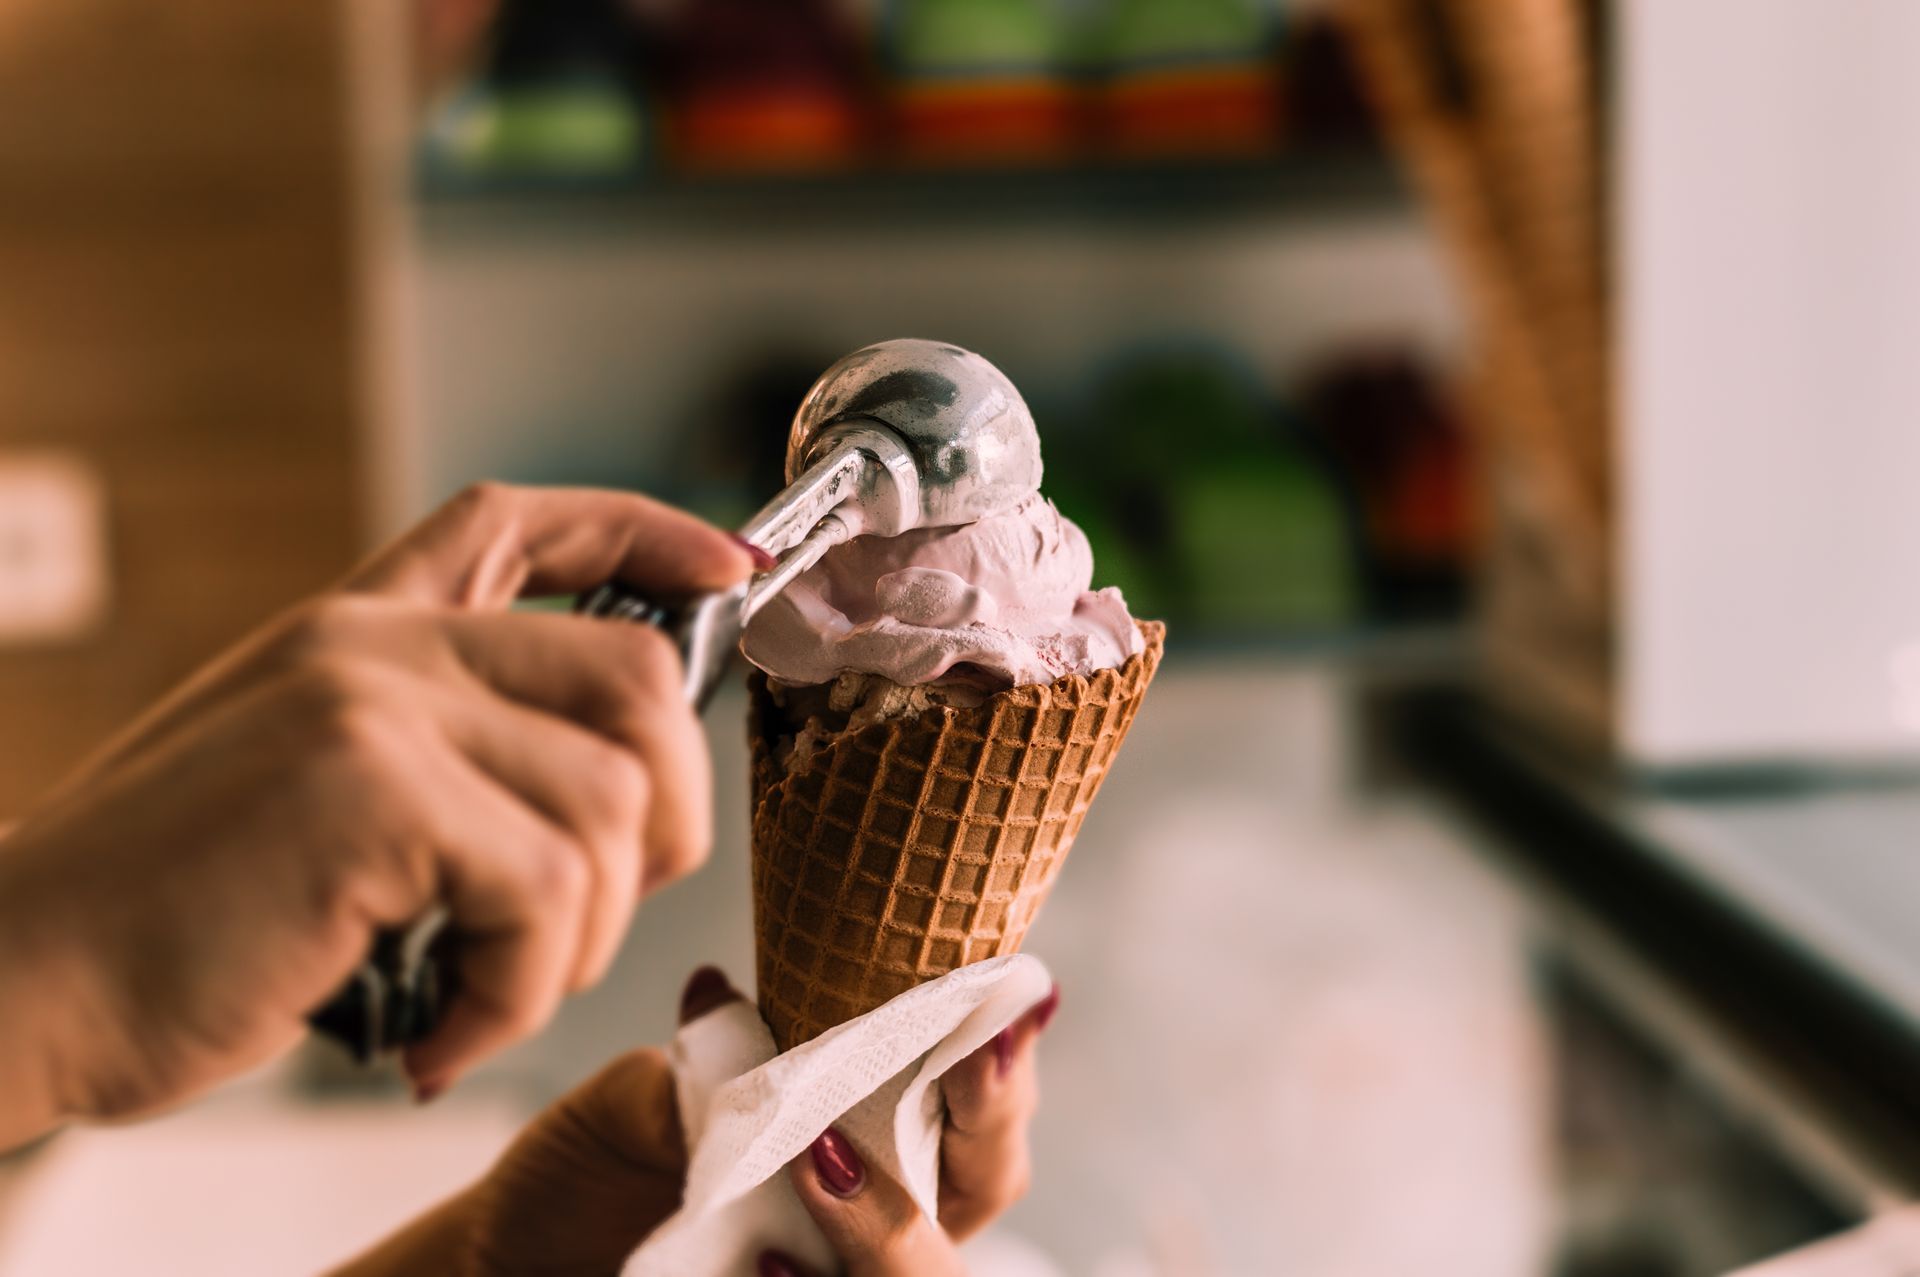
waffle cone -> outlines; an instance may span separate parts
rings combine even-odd
[[[784,718],[758,671],[751,678],[752,879],[759,1006],[783,1052],[962,965],[1018,951],[1137,712],[1161,657],[1164,626],[1142,623],[1145,650],[1118,669],[1001,691],[972,709],[938,708],[849,730],[831,739],[791,771],[773,756]]]

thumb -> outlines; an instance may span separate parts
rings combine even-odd
[[[351,591],[411,599],[429,605],[495,610],[522,596],[576,593],[615,579],[671,596],[720,589],[746,578],[764,556],[698,518],[636,494],[580,489],[534,488],[485,483],[467,489],[402,538],[356,569],[344,584]]]
[[[541,1272],[615,1272],[652,1229],[678,1208],[687,1159],[674,1101],[672,1073],[660,1052],[642,1049],[623,1056],[539,1116],[515,1141],[474,1191],[478,1210],[466,1272],[476,1277]]]
[[[830,1128],[793,1164],[790,1174],[798,1196],[845,1267],[847,1277],[964,1277],[964,1266],[949,1238],[929,1219],[901,1184],[876,1168],[869,1167],[845,1136]],[[761,1271],[781,1271],[762,1260]],[[791,1272],[801,1271],[789,1262]]]

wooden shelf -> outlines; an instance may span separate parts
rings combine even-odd
[[[1408,208],[1411,198],[1387,155],[1361,147],[1294,151],[1249,160],[1087,165],[1065,168],[920,170],[798,175],[685,176],[661,174],[561,179],[472,177],[435,169],[422,170],[419,185],[420,200],[434,213],[542,216],[558,212],[747,229],[773,224],[990,225],[1054,220],[1178,223],[1253,215],[1332,215]]]

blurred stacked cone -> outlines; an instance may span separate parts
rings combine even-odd
[[[783,1052],[958,967],[1019,950],[1132,723],[1160,661],[1165,627],[1142,622],[1145,650],[1120,668],[997,692],[975,708],[933,708],[914,718],[895,718],[842,732],[791,769],[774,755],[776,741],[792,732],[760,673],[752,678],[752,868],[759,1003]]]
[[[1483,430],[1484,486],[1491,535],[1483,589],[1488,638],[1497,664],[1526,687],[1512,691],[1583,737],[1606,734],[1612,703],[1612,425],[1607,280],[1593,23],[1585,0],[1344,0],[1341,8],[1376,112],[1414,179],[1459,275],[1479,340],[1471,419]]]

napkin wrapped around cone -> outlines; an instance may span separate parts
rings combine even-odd
[[[781,743],[795,728],[761,672],[752,674],[750,711],[752,880],[759,1004],[779,1049],[785,1051],[958,967],[1019,950],[1132,723],[1162,656],[1164,625],[1140,623],[1145,648],[1118,668],[995,692],[971,707],[938,706],[849,728],[816,743],[796,765],[783,759]]]

